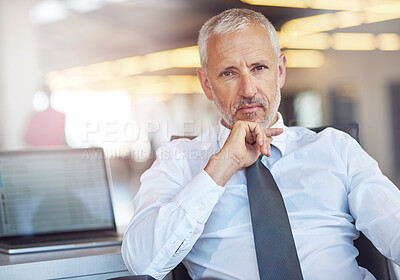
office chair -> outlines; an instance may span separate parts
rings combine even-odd
[[[374,275],[377,280],[390,280],[390,270],[388,261],[374,246],[371,242],[361,231],[359,238],[354,241],[354,245],[359,251],[359,255],[356,259],[359,265],[360,266],[365,268]],[[359,126],[357,122],[353,122],[345,125],[330,126],[347,133],[359,142]],[[181,263],[172,270],[172,280],[191,280],[190,276],[189,276],[185,266]],[[145,275],[139,275],[135,276],[130,276],[117,278],[113,278],[113,280],[152,280],[152,277]],[[318,133],[329,126],[324,126],[322,127],[312,128],[312,130]],[[173,136],[171,140],[183,137]],[[185,137],[189,139],[194,137]]]

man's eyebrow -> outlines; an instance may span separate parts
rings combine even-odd
[[[228,66],[223,68],[223,72],[225,70],[235,69],[239,68],[238,67],[231,65],[233,66]]]
[[[251,67],[260,65],[264,65],[268,66],[269,64],[266,62],[268,61],[262,60],[255,62],[250,65]]]
[[[233,66],[228,66],[223,68],[218,72],[221,73],[222,73],[226,71],[238,69],[238,67],[231,65]]]

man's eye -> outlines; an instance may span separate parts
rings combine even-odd
[[[221,76],[226,77],[228,77],[232,75],[233,73],[230,71],[226,71],[222,73]]]
[[[263,65],[258,65],[260,66],[256,66],[254,69],[257,71],[260,71],[265,69],[267,67]]]

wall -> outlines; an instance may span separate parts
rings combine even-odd
[[[40,75],[38,71],[37,58],[33,31],[30,23],[28,14],[33,1],[31,0],[22,0],[14,1],[0,0],[0,40],[1,38],[0,58],[0,148],[14,149],[24,147],[24,141],[23,139],[25,127],[29,117],[32,112],[32,95],[37,88]]]
[[[4,120],[3,111],[3,97],[4,93],[3,86],[4,82],[3,81],[3,66],[2,61],[4,61],[3,56],[3,48],[4,48],[2,43],[0,43],[0,150],[2,146],[3,148],[3,144],[5,140],[4,137],[5,137],[3,125]],[[3,36],[4,30],[3,32],[4,26],[5,26],[3,22],[4,16],[4,3],[3,5],[4,0],[0,0],[0,42],[4,42],[4,34]]]

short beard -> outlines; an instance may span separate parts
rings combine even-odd
[[[273,98],[271,104],[267,101],[255,97],[249,98],[245,98],[241,99],[239,103],[235,104],[231,109],[230,112],[225,108],[215,94],[212,88],[211,89],[212,96],[215,103],[224,122],[232,128],[235,122],[237,121],[236,116],[237,112],[241,106],[251,104],[256,104],[262,106],[266,113],[263,121],[259,121],[260,125],[265,129],[269,128],[274,120],[278,111],[280,105],[281,99],[281,94],[279,82],[278,83],[276,93]],[[246,119],[253,120],[257,113],[249,113],[245,115]]]

